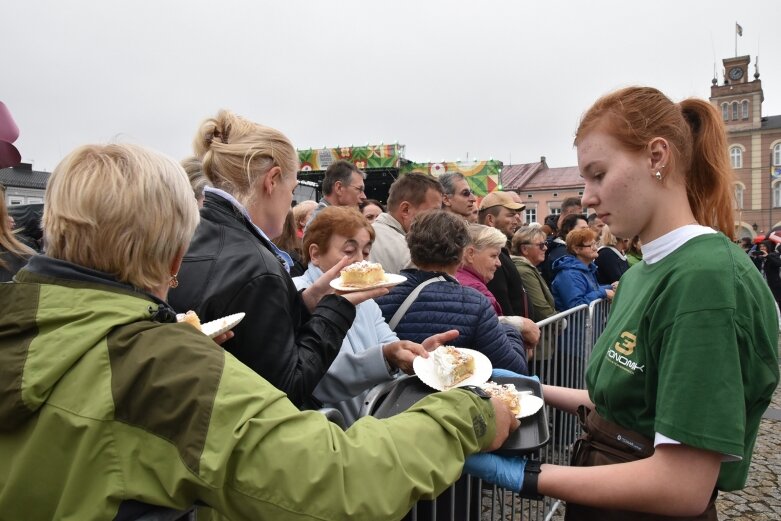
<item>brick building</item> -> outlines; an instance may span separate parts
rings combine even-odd
[[[731,163],[737,177],[735,188],[735,219],[737,234],[741,237],[753,237],[781,227],[781,115],[763,116],[762,107],[764,96],[757,63],[754,64],[753,80],[749,76],[750,55],[723,59],[724,71],[722,83],[718,84],[717,78],[713,78],[710,101],[721,113],[728,131],[728,151]]]

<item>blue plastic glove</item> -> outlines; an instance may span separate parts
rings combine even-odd
[[[516,373],[505,369],[500,369],[496,368],[492,370],[491,378],[495,378],[508,377],[516,378],[520,378],[532,380],[539,382],[539,378],[537,375],[531,376],[527,376]]]
[[[527,457],[519,457],[501,456],[491,453],[479,453],[467,457],[464,468],[464,472],[488,482],[495,484],[503,488],[516,492],[520,492],[522,488],[524,477],[524,472],[527,461]]]

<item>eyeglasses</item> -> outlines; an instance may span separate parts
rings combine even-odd
[[[355,189],[359,192],[357,193],[365,193],[365,186],[347,185],[350,186],[350,187]]]
[[[591,243],[593,244],[583,244],[579,245],[579,247],[590,248],[596,248],[596,243]]]
[[[548,247],[546,242],[532,243],[534,242],[523,242],[520,244],[527,245],[531,245],[536,246],[542,250],[543,249],[547,249],[547,247]]]
[[[463,197],[468,197],[473,194],[472,190],[470,189],[465,189],[458,193]]]

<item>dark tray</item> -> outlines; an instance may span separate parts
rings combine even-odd
[[[387,393],[384,397],[378,397],[368,414],[378,418],[388,418],[406,410],[420,400],[436,391],[423,383],[415,376],[398,380]],[[510,435],[504,444],[495,452],[511,455],[519,455],[531,453],[548,443],[550,438],[546,413],[546,407],[542,407],[539,411],[530,417],[522,418],[520,427]],[[532,390],[533,394],[542,397],[541,383],[532,380],[510,377],[498,377],[491,380],[500,383],[513,383],[519,391]]]

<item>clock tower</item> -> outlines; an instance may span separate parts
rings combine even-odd
[[[750,78],[749,70],[750,56],[740,56],[723,59],[723,83],[719,86],[717,78],[713,77],[710,101],[721,113],[728,130],[759,128],[761,124],[761,105],[764,98],[758,68],[755,62],[753,78]]]

